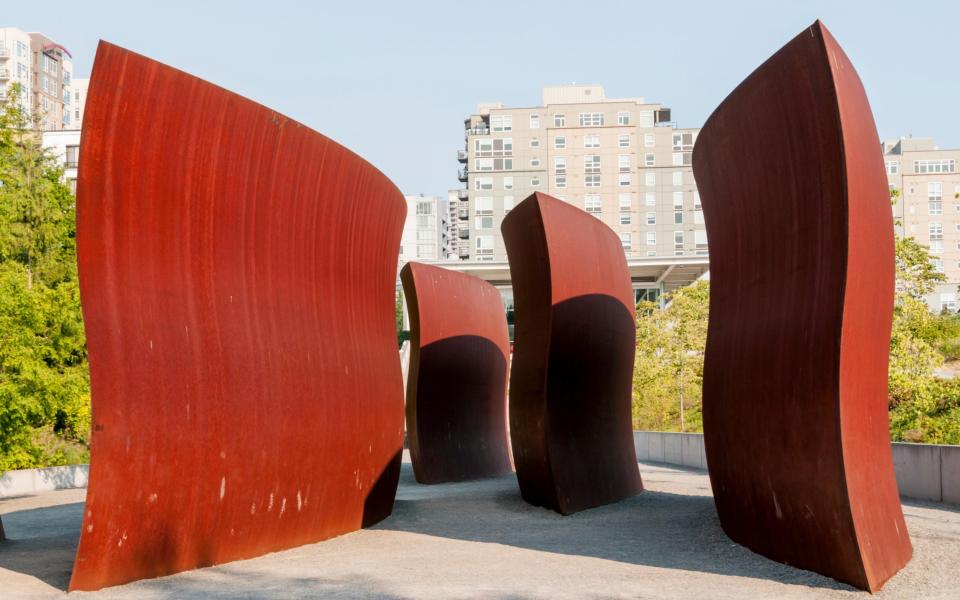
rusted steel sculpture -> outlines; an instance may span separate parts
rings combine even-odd
[[[632,436],[631,395],[636,333],[633,294],[622,244],[615,234],[599,220],[572,205],[537,192],[511,210],[501,227],[508,253],[515,300],[515,345],[510,384],[510,423],[513,454],[521,493],[526,502],[555,510],[564,515],[630,497],[643,490]]]
[[[71,590],[87,590],[254,556],[335,536],[379,521],[391,513],[398,479],[402,444],[403,393],[393,313],[396,260],[405,208],[403,196],[385,176],[353,153],[295,121],[219,87],[110,44],[100,42],[87,101],[78,189],[78,247],[81,293],[90,357],[94,429],[88,494]]]
[[[887,363],[894,289],[893,226],[879,141],[864,89],[850,61],[825,27],[818,21],[780,50],[738,86],[711,116],[697,139],[693,164],[705,214],[711,254],[711,297],[703,398],[706,452],[715,500],[724,531],[734,540],[772,559],[818,572],[863,589],[876,590],[908,561],[912,552],[897,493],[887,421]]]
[[[410,262],[400,271],[411,322],[411,352],[407,386],[406,418],[411,458],[416,481],[431,484],[496,476],[512,471],[508,447],[506,390],[510,350],[505,312],[499,290],[483,280],[439,267]]]

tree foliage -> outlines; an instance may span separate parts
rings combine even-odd
[[[62,180],[62,172],[48,152],[43,149],[38,125],[20,108],[20,86],[13,86],[11,97],[0,109],[0,470],[86,461],[90,426],[89,381],[76,271],[74,198]]]

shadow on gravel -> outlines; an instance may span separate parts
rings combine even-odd
[[[729,540],[721,529],[711,496],[673,494],[647,490],[630,499],[563,517],[549,510],[532,506],[521,500],[513,475],[473,482],[428,486],[435,497],[419,492],[427,486],[417,486],[406,463],[401,476],[401,489],[392,517],[373,528],[425,534],[461,540],[501,544],[538,551],[591,557],[639,565],[776,581],[785,584],[854,591],[851,587],[820,575],[771,561]],[[644,472],[646,485],[657,479],[657,474]]]
[[[59,590],[66,591],[70,577],[79,539],[84,502],[12,512],[3,515],[7,538],[0,543],[0,568],[17,572],[34,577]]]

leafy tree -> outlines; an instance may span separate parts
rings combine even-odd
[[[0,470],[78,462],[86,460],[90,420],[88,371],[76,272],[75,237],[75,200],[61,180],[62,172],[53,158],[43,149],[38,124],[25,113],[18,100],[22,90],[15,84],[9,100],[0,107]]]

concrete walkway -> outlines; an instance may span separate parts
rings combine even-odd
[[[633,499],[566,517],[527,505],[519,498],[514,477],[439,486],[417,486],[406,464],[393,517],[375,527],[321,543],[244,561],[108,589],[99,593],[70,595],[77,598],[428,598],[433,599],[674,598],[735,599],[748,598],[870,598],[866,594],[820,576],[769,561],[729,541],[719,528],[705,472],[641,464],[647,491]],[[9,541],[0,543],[0,599],[64,597],[82,516],[83,490],[69,490],[0,502]],[[915,549],[915,559],[876,597],[914,599],[960,598],[960,507],[918,503],[904,506]]]

